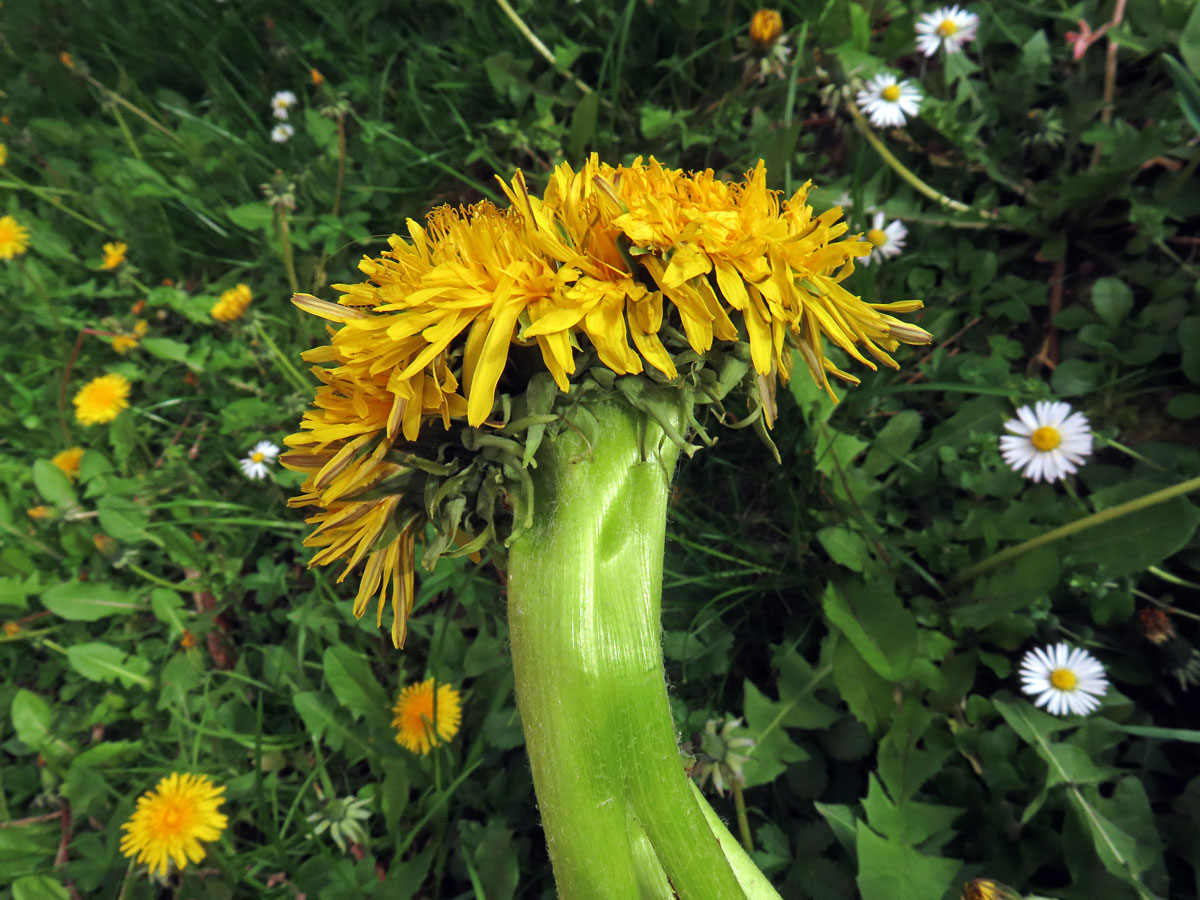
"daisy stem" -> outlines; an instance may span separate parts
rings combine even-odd
[[[857,129],[890,167],[917,191],[943,206],[959,212],[974,212],[983,218],[995,218],[995,214],[987,211],[974,211],[969,206],[948,197],[926,183],[902,163],[873,131],[853,102],[848,101],[845,105],[852,118]]]
[[[1175,497],[1200,489],[1200,476],[1092,514],[1017,545],[1007,548],[960,572],[952,577],[948,583],[952,586],[960,585],[1000,565],[1039,547],[1059,540],[1084,530],[1167,501]]]
[[[561,900],[779,898],[734,841],[689,782],[680,758],[667,695],[661,649],[661,585],[668,489],[679,450],[649,417],[610,399],[585,406],[579,426],[543,443],[536,456],[534,524],[510,547],[508,593],[510,636],[518,702],[548,847]]]
[[[747,816],[742,783],[734,778],[732,788],[735,804],[735,810],[741,844],[748,853],[753,852],[753,842]]]

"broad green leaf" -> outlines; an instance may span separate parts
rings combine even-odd
[[[12,900],[70,900],[71,895],[63,884],[56,879],[45,875],[28,875],[17,878],[11,885]]]
[[[141,347],[155,357],[169,361],[185,363],[191,365],[189,361],[189,354],[192,348],[189,344],[162,337],[146,337],[141,340]]]
[[[145,743],[141,741],[111,741],[105,740],[91,746],[80,752],[72,761],[72,768],[79,767],[87,767],[91,768],[122,764],[138,757]]]
[[[1100,318],[1111,328],[1116,328],[1133,307],[1133,292],[1125,282],[1115,277],[1102,277],[1093,284],[1091,297],[1093,306]]]
[[[890,418],[887,423],[871,442],[870,449],[862,466],[863,471],[870,476],[882,474],[898,462],[903,462],[920,433],[922,425],[920,414],[914,410],[903,410]]]
[[[323,669],[326,683],[340,703],[349,710],[356,720],[363,717],[371,724],[385,728],[390,721],[390,706],[387,696],[363,659],[348,647],[334,646],[326,649],[323,659]]]
[[[125,687],[136,685],[147,689],[153,686],[154,681],[145,674],[151,667],[149,661],[136,656],[128,656],[118,648],[102,642],[91,642],[67,647],[67,659],[72,668],[87,679],[110,684],[118,678]]]
[[[816,536],[834,563],[845,566],[853,571],[861,573],[870,560],[865,539],[857,532],[843,526],[829,526],[819,530]]]
[[[924,740],[935,719],[932,711],[920,704],[910,695],[894,718],[889,730],[880,741],[877,753],[879,777],[893,799],[898,805],[907,803],[920,788],[941,769],[952,750],[948,741],[929,742]]]
[[[1200,80],[1200,6],[1194,6],[1179,36],[1179,47],[1180,53],[1193,77]],[[1200,102],[1196,108],[1200,113]]]
[[[13,727],[19,740],[34,750],[40,750],[46,746],[51,737],[52,712],[50,706],[41,696],[25,689],[19,689],[13,700],[10,714]]]
[[[125,544],[139,544],[149,542],[161,547],[163,543],[146,531],[149,516],[143,508],[124,497],[107,496],[101,498],[97,503],[98,518],[102,529],[110,536]]]
[[[504,827],[500,822],[494,820],[489,822],[483,837],[476,849],[474,855],[483,895],[490,900],[511,900],[515,893],[520,874],[517,856],[513,846],[512,829]]]
[[[1060,551],[1066,556],[1068,564],[1096,563],[1110,577],[1133,574],[1159,563],[1188,544],[1200,520],[1200,510],[1184,497],[1176,497],[1163,503],[1136,511],[1078,533],[1062,542]]]
[[[34,484],[39,494],[46,502],[58,507],[70,507],[77,503],[75,492],[68,477],[48,460],[40,459],[33,463],[33,476]]]
[[[783,711],[782,724],[791,727],[810,729],[825,729],[843,715],[813,694],[823,684],[830,683],[831,668],[827,666],[817,672],[792,648],[785,652],[776,652],[772,663],[780,669],[777,686]]]
[[[586,95],[580,100],[572,114],[570,130],[568,139],[569,159],[582,159],[585,149],[595,134],[600,98],[598,93],[593,92]]]
[[[951,612],[951,619],[956,629],[981,629],[1004,617],[1031,605],[1047,594],[1058,583],[1060,575],[1059,550],[1053,547],[1042,547],[1028,553],[974,584],[970,601],[965,605]]]
[[[44,592],[41,599],[46,608],[60,617],[73,621],[96,621],[112,615],[140,611],[145,608],[126,594],[108,585],[99,583],[71,581],[57,585]]]
[[[866,662],[880,675],[890,681],[901,681],[906,677],[916,653],[917,631],[915,619],[896,596],[889,585],[868,585],[858,580],[848,580],[839,584],[829,583],[822,599],[822,606],[829,621],[850,640]]]
[[[859,865],[857,883],[862,900],[942,900],[962,864],[957,860],[928,856],[905,844],[879,836],[863,822],[859,820],[855,834]]]
[[[833,669],[834,680],[840,695],[847,704],[852,714],[872,732],[877,732],[881,726],[887,723],[894,712],[893,685],[875,672],[849,640],[835,633],[833,647],[830,653]]]
[[[1071,806],[1086,830],[1090,834],[1098,857],[1108,873],[1140,888],[1139,894],[1145,900],[1157,900],[1157,896],[1144,884],[1141,874],[1153,864],[1153,859],[1147,860],[1147,855],[1139,845],[1137,839],[1105,815],[1101,810],[1097,798],[1087,798],[1079,790],[1073,790],[1068,793]]]
[[[826,804],[814,801],[813,806],[822,815],[839,842],[847,852],[853,853],[856,845],[856,835],[858,820],[850,806],[843,804]]]

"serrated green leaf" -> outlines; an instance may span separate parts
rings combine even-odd
[[[906,677],[916,653],[917,643],[916,621],[894,594],[889,585],[879,584],[869,585],[853,579],[839,584],[830,583],[822,598],[822,606],[829,621],[850,640],[866,662],[881,676],[891,681],[901,681]]]
[[[860,820],[857,824],[856,839],[859,868],[857,883],[862,900],[942,900],[962,864],[958,860],[928,856],[900,842],[881,837]]]
[[[856,572],[862,572],[870,559],[865,541],[859,533],[841,526],[828,526],[817,531],[817,538],[833,561]]]
[[[323,659],[323,669],[326,683],[340,703],[349,710],[355,719],[365,718],[369,724],[385,729],[390,721],[390,704],[387,696],[363,659],[348,647],[334,646],[326,649]]]

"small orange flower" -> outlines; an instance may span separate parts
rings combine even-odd
[[[146,300],[141,299],[136,301],[131,308],[131,314],[135,316],[139,315],[146,309]]]
[[[175,285],[174,278],[166,277],[162,279],[161,285],[165,286],[172,287]]]
[[[8,621],[3,624],[3,632],[8,637],[15,637],[21,633],[22,629],[21,625],[15,621]]]
[[[124,354],[130,350],[135,348],[139,345],[139,341],[136,336],[119,334],[113,337],[111,343],[113,350],[119,354]]]
[[[31,519],[38,520],[44,519],[48,517],[50,513],[49,507],[42,505],[38,505],[26,510],[27,514]]]
[[[183,649],[190,649],[196,646],[197,641],[193,634],[189,630],[185,630],[180,639],[180,644]]]
[[[8,127],[11,123],[10,117],[6,115],[0,115],[0,123]]]
[[[324,83],[325,79],[321,72],[315,68],[312,68],[310,73],[313,85],[315,86],[319,86]]]
[[[117,541],[107,534],[97,533],[92,538],[94,545],[99,552],[106,557],[111,557],[115,555],[119,549]]]
[[[750,37],[755,46],[762,48],[766,47],[774,42],[783,31],[783,22],[781,14],[777,11],[772,9],[759,9],[752,17],[749,28]]]
[[[58,58],[61,64],[70,70],[75,70],[76,64],[72,55],[66,51],[61,51]]]
[[[1155,608],[1145,608],[1139,611],[1139,622],[1144,635],[1152,644],[1161,645],[1174,636],[1176,632],[1168,611]]]

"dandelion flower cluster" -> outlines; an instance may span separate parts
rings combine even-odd
[[[918,310],[920,301],[868,305],[841,286],[872,245],[848,238],[838,209],[814,216],[806,185],[787,200],[767,188],[762,162],[738,184],[718,180],[711,170],[689,174],[639,159],[629,166],[609,166],[592,157],[578,172],[565,163],[555,170],[543,197],[530,194],[520,173],[503,185],[511,209],[484,202],[468,209],[436,208],[424,227],[409,219],[406,238],[393,236],[381,257],[360,262],[368,282],[333,286],[345,295],[336,304],[297,294],[296,305],[341,326],[328,344],[303,354],[323,383],[280,463],[309,476],[291,505],[319,507],[307,545],[321,548],[309,565],[347,561],[340,580],[362,561],[365,565],[354,609],[359,616],[377,595],[380,619],[389,599],[393,610],[393,640],[399,647],[412,598],[414,541],[431,517],[423,496],[440,502],[446,493],[414,480],[460,474],[461,451],[448,458],[427,430],[435,421],[468,451],[481,445],[474,437],[456,438],[464,429],[501,429],[512,401],[539,377],[562,395],[601,371],[610,387],[618,377],[640,375],[639,383],[686,388],[700,366],[739,354],[749,397],[769,427],[775,384],[789,379],[795,349],[818,383],[832,394],[828,376],[858,382],[825,354],[826,341],[862,364],[896,366],[890,355],[901,344],[927,344],[929,334],[888,314]],[[466,549],[485,541],[457,514],[442,529]],[[521,459],[499,476],[520,478]]]
[[[29,233],[27,228],[19,223],[13,216],[9,215],[0,218],[0,259],[11,260],[16,256],[25,253],[29,245]]]
[[[1026,653],[1021,662],[1020,673],[1023,692],[1036,698],[1034,702],[1036,706],[1046,708],[1052,715],[1086,715],[1099,706],[1099,698],[1107,692],[1108,683],[1103,667],[1091,654],[1080,648],[1071,648],[1067,643],[1060,643],[1048,648],[1036,648]]]
[[[104,258],[100,268],[107,269],[115,269],[125,260],[127,249],[127,245],[122,242],[110,242],[103,245]]]
[[[461,697],[458,691],[448,684],[438,684],[433,677],[423,682],[411,685],[402,690],[394,708],[393,726],[396,730],[395,738],[397,743],[415,753],[428,754],[433,747],[449,742],[459,731],[461,720]]]
[[[252,299],[251,289],[243,283],[222,293],[217,303],[211,308],[210,313],[215,320],[223,322],[230,322],[239,318],[244,314]]]
[[[111,373],[93,379],[80,389],[73,398],[77,420],[84,425],[102,424],[112,421],[129,405],[127,399],[130,392],[130,383],[123,375]]]
[[[269,441],[264,440],[259,442],[252,448],[247,457],[239,460],[239,464],[244,474],[252,480],[263,479],[268,475],[268,466],[274,463],[280,451],[278,446]]]
[[[214,785],[207,776],[172,773],[161,780],[154,790],[148,792],[138,799],[136,810],[122,828],[125,832],[120,845],[121,852],[128,857],[136,857],[138,864],[147,863],[151,874],[166,875],[171,862],[181,871],[189,862],[198,863],[204,858],[206,852],[200,841],[216,841],[227,825],[227,817],[218,811],[225,788]]]
[[[899,81],[892,74],[882,73],[871,80],[857,94],[857,103],[861,110],[868,115],[872,125],[878,128],[903,127],[909,116],[914,116],[919,112],[922,96],[920,91],[910,80]]]
[[[1013,469],[1036,482],[1044,478],[1048,482],[1059,480],[1074,472],[1092,452],[1092,435],[1089,422],[1082,413],[1073,412],[1068,403],[1041,401],[1032,406],[1023,406],[1016,411],[1017,418],[1007,421],[1004,426],[1011,434],[999,437],[1000,449],[1005,460]]]
[[[894,220],[885,227],[885,214],[881,211],[875,214],[872,222],[872,226],[865,235],[866,240],[873,246],[870,255],[862,260],[863,265],[883,260],[900,254],[904,247],[907,234],[907,229],[900,220]]]
[[[940,47],[948,54],[959,52],[963,49],[964,44],[975,39],[980,17],[955,5],[941,8],[934,12],[921,14],[915,26],[917,37],[917,48],[927,57],[933,56]]]
[[[82,457],[84,453],[84,448],[76,446],[59,452],[51,459],[51,463],[73,481],[78,477]]]

